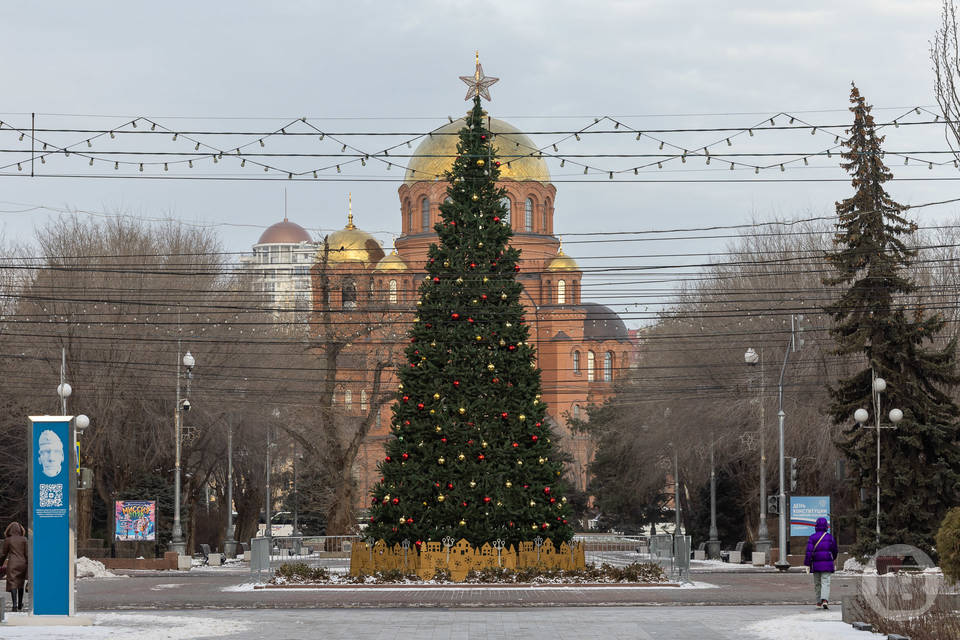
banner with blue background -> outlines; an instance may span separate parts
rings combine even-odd
[[[826,518],[828,523],[832,526],[830,512],[830,496],[790,496],[790,536],[808,536],[814,533],[816,520],[821,517]]]
[[[71,615],[74,608],[73,588],[75,568],[75,553],[71,513],[72,490],[76,483],[73,439],[70,417],[30,417],[30,459],[29,464],[31,493],[30,510],[30,525],[32,529],[29,541],[31,548],[30,573],[33,613],[37,615]]]

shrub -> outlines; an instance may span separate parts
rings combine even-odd
[[[946,579],[952,584],[956,584],[960,577],[960,507],[954,507],[948,511],[936,536],[936,546],[940,565]]]
[[[288,582],[296,583],[313,582],[328,582],[329,576],[327,569],[323,567],[314,568],[304,563],[284,563],[275,572],[276,577],[282,577]]]

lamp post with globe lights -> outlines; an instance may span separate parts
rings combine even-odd
[[[760,375],[760,382],[758,388],[760,419],[759,435],[760,439],[760,468],[759,521],[756,548],[758,552],[768,554],[771,547],[767,523],[766,510],[766,464],[765,441],[765,409],[763,401],[764,385],[763,353],[762,346],[759,354],[752,348],[748,348],[744,355],[744,360],[746,364],[752,367],[759,365]]]
[[[875,370],[871,369],[872,387],[872,399],[875,417],[877,454],[876,469],[876,538],[879,545],[881,532],[880,521],[881,497],[881,428],[894,428],[903,418],[903,411],[898,408],[891,409],[888,415],[891,425],[885,427],[881,426],[881,395],[886,389],[886,381],[882,378],[876,376]],[[859,407],[854,413],[854,418],[857,423],[864,427],[869,418],[868,411]]]
[[[181,361],[180,352],[180,342],[178,338],[178,345],[176,387],[175,424],[175,469],[174,518],[171,541],[169,547],[180,555],[185,555],[186,543],[184,539],[180,516],[181,478],[181,462],[182,414],[190,410],[189,400],[185,398],[181,400],[181,364],[187,370],[185,375],[187,382],[185,395],[189,395],[190,382],[192,378],[192,371],[195,365],[195,359],[189,351],[184,354]]]

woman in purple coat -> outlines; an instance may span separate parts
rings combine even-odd
[[[832,574],[835,569],[835,561],[838,555],[838,547],[836,541],[829,532],[829,528],[826,518],[821,517],[816,521],[815,532],[809,538],[804,563],[814,575],[814,582],[817,607],[827,609],[828,607],[830,585]]]

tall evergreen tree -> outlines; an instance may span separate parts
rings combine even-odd
[[[573,538],[562,478],[563,467],[541,398],[541,382],[520,299],[520,250],[507,246],[512,233],[500,200],[506,195],[496,184],[500,172],[478,94],[459,134],[458,155],[448,176],[448,200],[440,206],[441,220],[435,227],[440,243],[431,245],[405,362],[398,374],[401,383],[393,409],[392,437],[386,445],[386,456],[380,464],[382,479],[372,490],[370,535],[393,544],[406,539],[415,544],[451,537],[478,545],[500,539],[513,544],[540,536],[558,543]]]
[[[877,435],[872,396],[872,371],[888,383],[882,397],[881,422],[891,426],[882,412],[896,406],[904,412],[903,422],[880,433],[881,460],[881,537],[878,542],[875,531],[876,499],[861,500],[857,516],[857,553],[866,555],[887,544],[908,543],[930,551],[934,535],[946,510],[960,498],[960,450],[956,445],[958,408],[945,391],[960,380],[956,374],[955,339],[939,349],[929,344],[945,325],[940,315],[925,315],[922,306],[910,300],[915,286],[904,273],[915,253],[904,241],[917,227],[903,216],[904,207],[892,200],[882,185],[893,177],[881,158],[883,137],[877,135],[870,107],[854,85],[850,97],[854,121],[846,141],[843,168],[853,175],[854,195],[836,204],[838,219],[834,242],[836,250],[826,256],[838,274],[824,280],[826,284],[846,286],[838,300],[825,308],[835,321],[830,331],[836,343],[835,353],[843,357],[864,356],[868,366],[829,389],[832,400],[828,410],[835,423],[844,426],[838,445],[849,459],[851,476],[873,497],[877,474]],[[868,410],[871,418],[862,428],[853,421],[853,412],[860,407]]]

